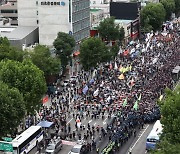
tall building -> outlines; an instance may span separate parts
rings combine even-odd
[[[76,43],[76,44],[80,43],[82,39],[89,37],[90,29],[90,1],[88,0],[61,0],[63,1],[55,0],[18,0],[18,25],[21,26],[38,26],[39,28],[39,43],[45,45],[52,46],[54,40],[57,36],[58,31],[59,32],[64,32],[74,36]]]

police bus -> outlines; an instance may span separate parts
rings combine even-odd
[[[157,120],[154,125],[150,133],[147,138],[146,143],[146,150],[148,150],[155,149],[156,145],[160,138],[160,136],[162,133],[163,128],[162,127],[162,123],[161,125],[160,120]]]
[[[30,127],[21,134],[15,138],[12,142],[13,148],[13,154],[26,154],[36,146],[37,146],[40,141],[42,141],[43,137],[43,132],[41,126],[32,126]]]

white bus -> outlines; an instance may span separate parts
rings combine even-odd
[[[160,137],[161,133],[162,135],[162,129],[163,131],[162,124],[161,125],[160,120],[157,120],[154,125],[153,128],[147,138],[146,143],[146,150],[155,149],[156,145],[156,143],[159,141]]]
[[[43,137],[43,132],[41,126],[32,126],[30,127],[21,134],[15,138],[12,142],[13,148],[13,154],[26,154],[36,146],[37,146],[38,142],[42,141]]]

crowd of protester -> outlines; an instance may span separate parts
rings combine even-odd
[[[115,142],[116,148],[126,142],[132,135],[136,136],[136,127],[143,128],[144,123],[150,123],[160,118],[160,110],[157,104],[157,101],[160,96],[164,94],[165,88],[173,88],[175,81],[172,74],[172,71],[175,66],[180,65],[180,52],[179,48],[180,42],[180,36],[176,32],[178,27],[168,27],[168,24],[163,32],[147,34],[144,41],[140,42],[138,41],[129,43],[125,49],[121,49],[114,61],[101,65],[96,69],[90,72],[93,73],[83,71],[79,72],[75,80],[63,87],[56,84],[54,92],[49,89],[48,94],[51,99],[51,105],[49,108],[45,106],[42,107],[39,113],[39,120],[46,120],[54,122],[54,134],[51,138],[58,135],[63,139],[74,140],[86,140],[87,152],[96,149],[96,145],[95,134],[99,136],[99,140],[108,135],[110,144]],[[104,119],[106,114],[111,120],[105,128],[102,126],[94,126],[88,123],[87,126],[82,125],[81,121],[84,116],[93,119],[101,118]],[[71,123],[67,123],[67,118],[72,116],[76,122],[75,125],[76,131],[72,130],[72,126]],[[113,153],[113,148],[108,150],[109,153]],[[107,153],[106,149],[103,153]]]

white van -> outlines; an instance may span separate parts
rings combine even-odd
[[[49,143],[46,149],[46,154],[57,154],[62,148],[62,140],[59,138],[55,140],[51,143]]]

